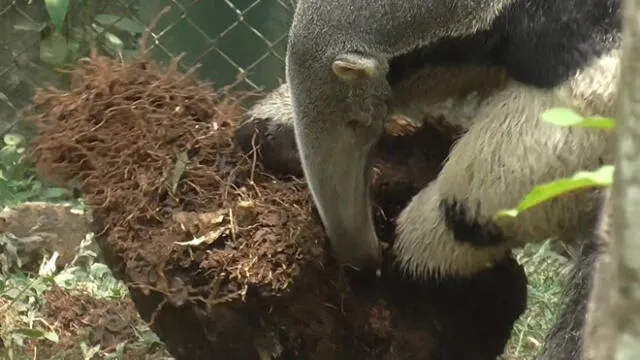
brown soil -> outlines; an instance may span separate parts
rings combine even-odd
[[[91,232],[90,224],[85,215],[75,210],[69,205],[34,202],[27,202],[11,208],[0,211],[0,236],[4,237],[6,244],[0,244],[0,271],[7,271],[17,266],[19,261],[21,270],[37,271],[42,259],[42,254],[51,255],[55,250],[60,254],[55,264],[61,268],[71,263],[76,255],[76,249],[87,234]],[[90,243],[89,249],[95,252],[99,249]]]
[[[120,344],[130,344],[139,341],[139,337],[136,328],[142,321],[138,316],[135,306],[129,299],[118,301],[103,299],[97,299],[87,294],[74,294],[59,287],[54,287],[44,293],[44,304],[43,319],[59,337],[59,343],[54,343],[47,340],[31,341],[25,348],[25,354],[37,354],[38,358],[49,359],[55,357],[69,359],[81,359],[83,355],[79,342],[84,341],[90,348],[99,344],[101,351],[113,353]],[[124,359],[161,359],[165,351],[159,346],[154,349],[144,348],[137,348],[130,346],[124,349]]]
[[[71,92],[48,88],[37,93],[34,99],[34,119],[41,130],[32,150],[40,171],[59,182],[78,181],[94,220],[93,225],[102,254],[115,275],[127,282],[132,299],[144,321],[148,321],[176,359],[375,359],[488,360],[496,357],[506,342],[514,320],[520,313],[526,284],[520,267],[511,261],[473,279],[442,282],[425,279],[419,282],[403,279],[390,264],[379,279],[373,274],[343,275],[326,254],[324,236],[304,183],[298,179],[278,180],[265,171],[260,163],[236,150],[232,134],[243,114],[239,96],[213,90],[176,71],[174,66],[165,69],[142,59],[127,64],[95,56],[75,71]],[[381,236],[391,241],[393,216],[419,187],[437,174],[439,167],[426,169],[419,185],[398,177],[397,165],[408,170],[413,160],[406,159],[399,165],[394,162],[403,150],[391,139],[379,146],[391,161],[380,155],[382,173],[376,185],[377,215]]]

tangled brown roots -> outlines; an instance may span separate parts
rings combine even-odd
[[[33,117],[41,132],[34,142],[33,153],[38,167],[46,175],[64,183],[77,182],[92,214],[99,244],[117,275],[128,283],[135,301],[138,292],[162,294],[160,303],[167,301],[175,306],[194,303],[206,310],[218,303],[244,299],[250,289],[265,297],[286,294],[301,268],[322,270],[323,252],[322,231],[317,222],[311,221],[310,197],[301,181],[276,181],[262,170],[261,165],[234,150],[232,132],[242,113],[239,97],[214,92],[209,86],[199,84],[191,77],[179,73],[174,65],[166,69],[140,58],[128,64],[102,57],[93,57],[74,70],[72,90],[42,89],[35,95]],[[136,302],[142,314],[155,313],[157,304],[143,309],[140,301]],[[210,345],[200,350],[206,354]]]
[[[318,226],[309,222],[309,196],[300,183],[273,182],[256,163],[234,151],[232,132],[242,113],[238,100],[228,95],[218,95],[207,85],[198,85],[191,77],[180,74],[173,67],[167,70],[140,59],[128,64],[97,56],[75,71],[73,89],[69,92],[53,89],[39,91],[33,101],[39,112],[36,118],[42,132],[32,148],[39,168],[66,181],[78,181],[87,203],[103,226],[107,245],[131,270],[151,264],[158,270],[171,270],[178,264],[198,263],[197,274],[203,277],[204,285],[186,289],[169,288],[185,297],[206,295],[207,301],[218,301],[242,295],[250,284],[265,293],[287,289],[301,259],[318,260],[318,248],[305,246],[310,241],[300,241],[304,237],[321,238]],[[161,271],[155,274],[131,272],[127,274],[130,280],[168,290],[167,276]],[[178,245],[202,236],[203,246]],[[211,269],[226,269],[222,273]],[[289,222],[285,229],[280,225]]]

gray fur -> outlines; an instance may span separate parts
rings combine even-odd
[[[586,115],[610,115],[615,98],[618,70],[619,51],[614,51],[575,76],[573,80],[550,92],[529,87],[508,79],[502,70],[475,68],[451,68],[427,66],[400,85],[394,93],[390,113],[408,114],[417,125],[425,121],[441,121],[462,126],[476,136],[464,136],[453,151],[442,173],[446,186],[439,186],[435,183],[416,196],[398,221],[399,233],[394,249],[406,272],[418,277],[428,273],[447,274],[468,274],[501,259],[506,249],[522,245],[522,240],[537,241],[554,236],[571,243],[578,228],[591,220],[599,196],[575,197],[549,203],[520,216],[516,221],[502,225],[514,241],[497,248],[478,250],[453,240],[441,221],[437,201],[441,194],[465,194],[469,198],[477,197],[481,205],[479,217],[489,218],[499,209],[512,207],[533,185],[611,162],[608,135],[593,129],[562,128],[540,122],[538,118],[541,111],[551,106],[569,106]],[[269,128],[275,134],[284,126],[292,126],[293,116],[289,86],[285,82],[249,110],[250,120],[269,119]],[[482,181],[468,184],[459,172],[460,164],[467,170],[462,172]],[[503,167],[501,171],[487,164],[486,159],[499,160]],[[486,118],[473,127],[473,120]],[[514,127],[520,131],[505,131]],[[576,153],[586,155],[577,158]]]
[[[276,126],[282,125],[285,126],[293,126],[293,117],[290,92],[288,84],[284,83],[254,104],[247,112],[247,121],[250,122],[260,119],[269,119],[269,124],[275,126],[273,130],[275,134],[279,130]]]
[[[380,254],[367,200],[368,178],[367,170],[373,146],[387,120],[394,115],[406,117],[418,126],[425,121],[461,125],[467,132],[453,149],[438,179],[418,194],[398,219],[398,234],[393,249],[402,268],[411,276],[440,275],[470,275],[502,258],[511,248],[550,237],[571,241],[582,224],[593,219],[599,196],[586,192],[580,197],[571,197],[545,204],[514,219],[503,220],[498,224],[507,241],[496,246],[480,248],[456,241],[445,225],[438,207],[443,199],[452,198],[471,204],[469,217],[487,223],[499,209],[514,207],[532,186],[611,162],[608,134],[591,129],[562,128],[540,122],[539,114],[548,108],[558,106],[570,107],[585,115],[610,115],[615,101],[619,54],[617,49],[597,58],[567,81],[551,89],[536,88],[513,80],[502,68],[468,64],[456,67],[425,66],[392,88],[385,77],[391,59],[418,46],[432,43],[445,36],[471,34],[488,28],[501,9],[517,0],[449,1],[407,1],[401,2],[356,0],[347,2],[312,0],[300,0],[297,6],[290,34],[287,62],[287,82],[250,110],[250,119],[270,119],[267,132],[276,133],[292,124],[303,170],[338,260],[359,267],[378,263]]]
[[[395,86],[392,99],[390,112],[404,115],[413,120],[418,127],[423,121],[437,122],[442,121],[448,124],[468,129],[476,115],[483,101],[505,87],[509,80],[505,70],[500,67],[476,66],[453,67],[449,66],[425,66],[413,75]]]
[[[374,231],[368,198],[369,177],[367,172],[370,167],[373,146],[381,134],[389,112],[387,105],[391,101],[392,91],[386,79],[390,59],[422,45],[429,44],[446,36],[472,34],[489,26],[501,8],[512,0],[444,1],[426,2],[422,0],[372,2],[368,0],[337,1],[317,0],[303,0],[298,2],[289,36],[286,78],[291,88],[295,135],[303,169],[317,208],[331,242],[334,254],[340,263],[360,267],[379,264],[381,260],[379,244]]]
[[[395,86],[390,105],[388,119],[394,116],[401,116],[417,126],[421,126],[425,121],[437,124],[441,122],[468,129],[471,121],[475,116],[483,100],[492,95],[498,90],[504,88],[509,80],[505,70],[495,67],[478,66],[458,67],[432,66],[425,66],[413,75]],[[289,83],[284,83],[271,91],[253,105],[247,112],[247,123],[268,120],[268,127],[269,135],[279,134],[283,127],[293,127],[293,110]]]
[[[359,0],[344,1],[334,0],[300,0],[297,5],[290,34],[289,52],[296,60],[307,61],[311,66],[318,65],[317,60],[322,59],[327,61],[324,65],[329,65],[337,55],[355,50],[367,52],[374,58],[379,57],[389,59],[398,55],[407,53],[416,47],[430,44],[447,36],[460,36],[476,33],[489,27],[500,11],[515,0],[461,0],[439,1],[409,0],[400,2]],[[307,54],[297,54],[298,50],[309,50]],[[313,77],[313,71],[306,73]]]

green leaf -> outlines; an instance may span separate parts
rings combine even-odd
[[[542,121],[550,123],[560,126],[570,126],[590,128],[597,128],[609,130],[615,128],[615,120],[610,118],[598,117],[585,118],[570,108],[554,108],[546,111],[541,115]]]
[[[23,140],[25,138],[19,134],[18,134],[9,133],[4,136],[4,143],[8,145],[16,146],[20,144]]]
[[[54,343],[58,343],[59,342],[59,338],[57,334],[54,332],[45,332],[43,335],[44,338]]]
[[[580,114],[569,108],[553,108],[543,112],[541,117],[543,121],[554,124],[562,126],[571,126],[582,122],[584,119]]]
[[[577,125],[578,126],[588,128],[596,128],[608,130],[613,130],[616,124],[615,119],[602,117],[595,117],[591,118],[586,118],[582,123]]]
[[[176,193],[177,187],[181,178],[185,171],[189,159],[186,151],[182,151],[184,152],[176,153],[176,162],[172,174],[172,192]]]
[[[27,337],[33,339],[46,339],[52,342],[57,343],[59,342],[59,336],[54,332],[44,332],[36,329],[24,328],[18,328],[10,331],[15,334],[19,334]]]
[[[55,25],[58,31],[62,31],[62,27],[64,23],[65,18],[67,14],[69,5],[69,0],[45,0],[45,4],[48,12],[53,24]]]
[[[112,47],[117,50],[122,50],[123,46],[124,48],[124,43],[120,38],[113,34],[109,32],[104,32],[104,36]]]
[[[50,36],[44,39],[40,43],[40,59],[44,62],[53,65],[59,65],[63,63],[67,57],[68,53],[68,45],[65,37],[58,31],[53,31]]]
[[[0,159],[4,165],[14,165],[18,162],[19,158],[19,153],[18,155],[16,146],[8,145],[1,148],[0,149]]]
[[[54,199],[58,199],[71,194],[70,193],[69,191],[63,188],[49,188],[44,191],[43,196],[44,198],[49,200]]]
[[[58,286],[65,287],[69,286],[75,283],[75,276],[72,274],[67,272],[63,272],[55,276],[54,279],[55,282]]]
[[[100,279],[111,274],[111,272],[107,265],[106,265],[99,263],[93,263],[91,266],[90,271],[91,275],[95,278]]]
[[[124,47],[124,43],[119,37],[112,33],[108,32],[104,32],[103,35],[107,41],[106,45],[110,48],[117,53],[118,52],[122,51],[123,47]]]
[[[21,31],[40,32],[45,29],[48,25],[48,24],[43,22],[41,23],[31,21],[23,20],[25,21],[21,21],[13,26],[13,29],[16,30]]]
[[[15,199],[20,202],[24,202],[28,200],[32,195],[30,192],[22,191],[20,192],[14,193],[14,199]]]
[[[586,179],[594,182],[594,184],[601,186],[611,186],[613,183],[615,169],[615,165],[605,165],[594,171],[581,171],[576,173],[572,178],[578,180]]]
[[[3,292],[2,296],[9,299],[13,300],[18,299],[19,296],[23,294],[23,292],[21,289],[17,288],[12,288]]]
[[[100,35],[107,30],[103,27],[95,23],[92,23],[91,26],[95,31],[96,36],[97,35]]]
[[[515,217],[521,212],[526,210],[541,203],[573,191],[590,187],[611,186],[613,182],[614,171],[615,169],[613,165],[605,165],[594,171],[579,171],[570,178],[564,178],[551,182],[536,186],[522,199],[515,209],[500,210],[495,217],[500,217],[504,216]]]
[[[145,29],[144,25],[139,22],[129,18],[123,18],[119,16],[107,14],[100,14],[95,16],[94,20],[99,23],[107,27],[112,26],[117,28],[128,32],[134,34],[138,34],[143,33]]]
[[[12,333],[22,335],[32,339],[39,339],[44,338],[44,332],[36,329],[26,328],[16,328],[11,330]]]

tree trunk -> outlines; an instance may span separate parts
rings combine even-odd
[[[639,0],[623,0],[623,51],[621,63],[620,85],[616,132],[616,170],[612,196],[613,204],[612,226],[613,230],[611,260],[612,267],[609,294],[614,294],[614,305],[599,309],[602,320],[608,318],[613,330],[609,337],[602,336],[594,340],[587,338],[590,342],[588,348],[599,347],[604,350],[595,360],[615,359],[619,360],[630,359],[640,359],[640,138],[640,15]],[[600,325],[604,328],[609,327],[606,323]]]

